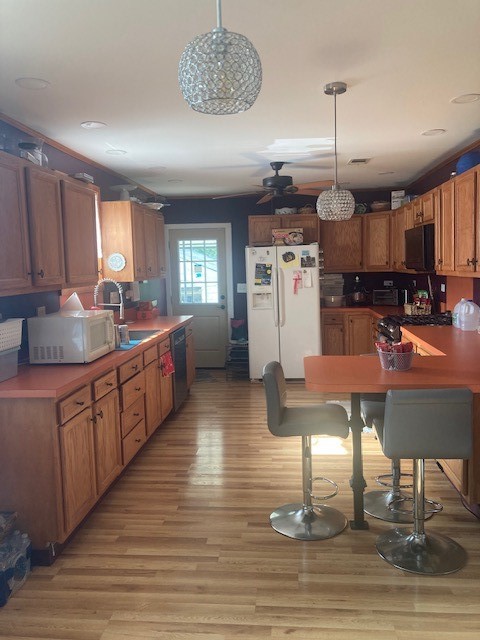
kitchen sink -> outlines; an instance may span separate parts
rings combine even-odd
[[[163,330],[159,329],[155,330],[133,330],[129,329],[129,336],[130,340],[139,340],[141,341],[150,337],[160,334]]]

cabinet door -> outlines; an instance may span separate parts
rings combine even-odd
[[[372,323],[370,314],[356,313],[354,314],[349,314],[347,318],[347,345],[346,352],[350,355],[359,355],[373,352],[372,333]]]
[[[156,232],[156,214],[145,210],[144,215],[145,250],[146,274],[148,278],[157,278],[159,275],[158,252]]]
[[[146,424],[146,431],[147,437],[154,432],[159,425],[162,419],[161,404],[161,373],[158,359],[147,365],[144,370],[145,376],[145,402]]]
[[[320,226],[321,245],[324,253],[324,268],[325,272],[340,272],[357,271],[362,269],[362,249],[363,227],[362,220],[363,216],[359,215],[353,215],[352,218],[346,221],[330,222],[321,221]]]
[[[93,424],[91,409],[89,407],[59,428],[64,516],[65,531],[67,535],[78,525],[95,503],[97,495],[96,488]]]
[[[436,268],[439,273],[452,273],[455,269],[455,227],[454,204],[454,182],[450,181],[443,184],[440,189],[436,208],[435,227],[435,252]]]
[[[68,286],[96,284],[98,280],[98,263],[96,229],[96,196],[94,191],[76,182],[61,180],[61,188],[63,219],[63,231],[65,254],[65,275]]]
[[[162,278],[165,278],[167,274],[166,267],[166,259],[165,236],[165,228],[164,218],[162,214],[155,216],[155,230],[156,240],[157,256],[159,276]]]
[[[249,216],[248,221],[248,225],[249,245],[255,245],[259,246],[263,244],[268,245],[272,245],[272,228],[281,228],[282,226],[280,218],[283,216],[270,215],[264,216],[257,215],[259,216]]]
[[[54,174],[39,167],[26,167],[28,211],[29,221],[33,279],[35,286],[62,285],[65,281],[64,252],[61,201],[59,178]]]
[[[115,389],[102,398],[93,405],[94,430],[94,442],[97,495],[103,494],[120,472],[122,468],[120,424],[119,411],[119,391]]]
[[[454,179],[455,228],[455,271],[458,273],[470,273],[475,271],[476,258],[475,251],[475,211],[476,179],[475,172],[471,170]]]
[[[15,157],[0,153],[0,291],[15,290],[20,290],[31,286],[30,261],[30,256],[24,173],[24,164]]]
[[[322,333],[322,355],[345,355],[344,319],[345,318],[344,314],[336,313],[334,312],[322,311],[321,315]]]
[[[304,244],[319,242],[319,217],[315,214],[293,214],[291,215],[275,216],[281,219],[281,228],[294,228],[298,227],[303,229],[303,238]]]
[[[386,213],[372,214],[364,215],[365,227],[364,260],[364,268],[368,271],[388,271],[391,265],[390,259],[391,221],[391,212]]]
[[[143,280],[147,278],[146,256],[145,237],[145,217],[143,209],[133,204],[132,209],[132,224],[133,244],[134,264],[135,280]]]
[[[434,220],[435,216],[435,199],[437,191],[433,190],[414,200],[413,203],[414,225],[420,225],[435,221]]]

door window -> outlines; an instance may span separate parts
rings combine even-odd
[[[218,261],[218,247],[216,239],[207,239],[203,240],[178,240],[177,252],[178,258],[179,288],[179,300],[181,304],[215,304],[219,302]]]

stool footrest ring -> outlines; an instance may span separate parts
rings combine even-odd
[[[412,514],[414,509],[405,509],[395,508],[393,505],[396,503],[401,503],[407,501],[413,501],[413,497],[407,496],[400,496],[395,498],[388,503],[388,508],[396,513],[407,514]],[[429,509],[424,509],[424,514],[432,514],[437,513],[443,510],[443,506],[442,504],[429,499],[425,498],[424,503],[433,506]]]
[[[394,486],[391,482],[386,482],[382,479],[392,478],[392,473],[389,474],[382,474],[376,477],[375,476],[375,480],[379,485],[391,488]],[[413,487],[413,484],[399,484],[397,488],[402,489],[408,489]],[[401,473],[399,477],[408,477],[413,478],[413,474],[405,473]]]
[[[310,492],[310,495],[312,500],[312,504],[316,505],[320,504],[325,500],[335,497],[338,493],[339,489],[337,483],[325,477],[320,476],[312,478],[312,485],[317,482],[323,481],[328,483],[334,487],[334,491],[328,495],[322,496],[318,496]]]

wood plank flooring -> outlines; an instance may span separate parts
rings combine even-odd
[[[432,461],[427,463],[427,495],[444,503],[444,511],[427,522],[427,528],[453,537],[469,551],[468,567],[452,576],[420,577],[394,569],[376,554],[374,538],[391,525],[369,517],[370,531],[346,531],[329,541],[302,543],[279,535],[269,526],[269,514],[275,507],[301,499],[300,438],[274,438],[266,427],[263,385],[243,380],[226,381],[224,371],[201,376],[181,410],[166,421],[77,532],[54,566],[34,568],[26,583],[0,611],[0,639],[111,640],[223,640],[230,639],[255,640],[291,638],[302,640],[476,640],[480,639],[480,522],[461,505],[456,493]],[[338,481],[340,492],[330,503],[352,518],[350,440],[318,440],[325,453],[314,457],[314,470]],[[373,476],[388,471],[389,465],[371,434],[364,434],[365,470],[369,490],[375,487]],[[298,383],[289,385],[290,403],[316,402],[321,398]]]

